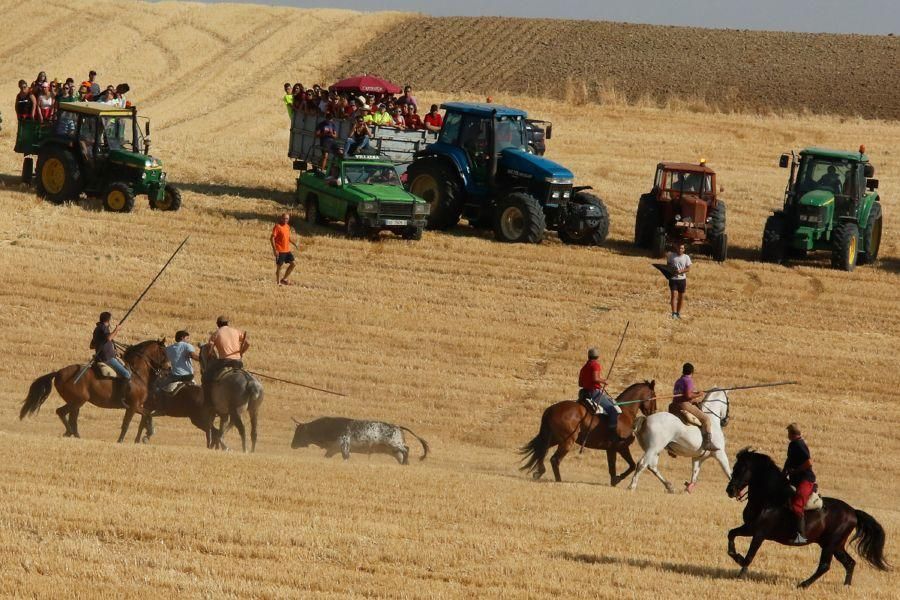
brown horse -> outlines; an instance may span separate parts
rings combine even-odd
[[[83,365],[75,364],[42,376],[33,381],[20,411],[20,418],[37,413],[52,391],[53,386],[66,403],[55,411],[66,428],[65,436],[80,437],[78,429],[78,416],[81,408],[87,401],[101,408],[122,409],[121,405],[113,396],[113,380],[97,376],[93,368],[88,369],[78,381],[74,381]],[[132,373],[130,388],[126,398],[128,405],[124,416],[118,441],[122,443],[134,414],[142,411],[143,403],[147,396],[149,383],[161,371],[170,368],[163,340],[147,340],[128,348],[123,355],[123,360]]]
[[[193,425],[204,432],[208,449],[215,445],[215,432],[212,428],[213,411],[204,404],[204,397],[202,389],[199,385],[189,384],[183,386],[172,395],[157,389],[152,390],[144,404],[144,413],[140,422],[138,432],[138,437],[143,443],[148,443],[155,432],[153,417],[162,416],[181,418],[188,418]],[[142,438],[143,431],[146,431],[146,436]]]
[[[595,415],[580,402],[564,401],[553,404],[544,411],[538,434],[520,450],[526,461],[521,470],[533,473],[534,479],[539,479],[546,471],[543,462],[550,448],[559,445],[550,460],[556,481],[561,481],[559,466],[563,458],[577,445],[583,444],[588,448],[606,450],[611,485],[615,486],[635,470],[635,463],[628,448],[634,440],[631,429],[638,412],[648,415],[656,412],[655,381],[632,384],[618,396],[615,401],[624,404],[618,419],[617,429],[623,440],[616,442],[610,442],[605,424],[601,425],[601,418]],[[616,458],[618,453],[628,463],[628,469],[620,475],[616,476]]]

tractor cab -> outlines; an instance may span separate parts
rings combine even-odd
[[[717,203],[715,172],[706,166],[705,161],[701,161],[699,165],[686,163],[658,163],[654,184],[654,189],[662,212],[663,222],[670,223],[675,227],[684,229],[686,236],[696,240],[705,240],[705,229],[692,226],[706,224],[708,216]]]

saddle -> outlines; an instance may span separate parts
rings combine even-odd
[[[174,381],[164,385],[160,387],[160,391],[171,396],[175,395],[183,388],[188,385],[196,385],[180,381]]]
[[[813,510],[821,510],[823,507],[823,502],[822,498],[818,492],[818,484],[814,484],[814,488],[805,506],[804,505],[804,510],[808,511]],[[796,493],[796,487],[791,485],[791,489]]]
[[[668,411],[681,419],[684,424],[688,426],[695,426],[699,428],[702,424],[698,418],[692,414],[686,411],[680,409],[676,403],[669,403]]]
[[[581,397],[583,398],[579,398],[579,402],[591,413],[599,416],[607,414],[603,407],[586,397]],[[622,414],[622,410],[620,406],[614,404],[614,409],[617,414]]]
[[[103,379],[115,379],[120,378],[116,371],[111,368],[108,364],[99,361],[95,361],[93,367],[94,372],[97,377]]]

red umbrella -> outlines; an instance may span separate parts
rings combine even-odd
[[[398,94],[402,92],[402,88],[390,82],[380,78],[368,75],[357,75],[337,82],[328,88],[332,91],[340,91],[363,92]]]

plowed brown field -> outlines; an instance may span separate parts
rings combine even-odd
[[[368,71],[423,89],[454,91],[462,90],[482,94],[501,91],[573,100],[622,100],[663,104],[671,101],[720,110],[811,112],[900,119],[900,37],[720,30],[565,20],[498,18],[420,18],[398,21],[388,33],[372,39],[361,51],[349,57],[336,73],[340,75]]]

